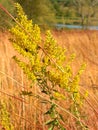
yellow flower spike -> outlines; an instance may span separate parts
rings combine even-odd
[[[65,100],[66,98],[64,95],[58,92],[55,92],[54,95],[55,98],[59,100],[61,99]]]

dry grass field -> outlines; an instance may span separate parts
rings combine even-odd
[[[15,130],[47,130],[47,128],[44,124],[44,120],[45,120],[42,114],[46,108],[39,103],[40,101],[34,97],[25,97],[20,94],[22,89],[23,90],[28,90],[29,88],[29,83],[26,77],[23,73],[22,71],[14,61],[11,57],[17,54],[8,39],[9,39],[10,35],[6,32],[4,33],[0,33],[0,100],[6,102],[8,111],[9,111]],[[67,49],[66,54],[68,56],[73,53],[76,53],[76,57],[72,65],[75,74],[79,68],[79,67],[84,61],[87,65],[87,66],[81,77],[80,86],[81,86],[81,90],[84,91],[84,89],[87,89],[90,95],[86,98],[87,105],[83,108],[87,110],[86,114],[88,114],[88,119],[85,123],[89,126],[89,130],[97,130],[98,128],[98,76],[98,31],[87,31],[73,30],[71,31],[53,31],[53,34],[58,43],[62,46]],[[69,126],[66,126],[67,130],[76,130],[76,128],[72,128],[68,127],[71,125],[67,125]],[[36,93],[40,91],[36,89],[36,85],[34,89],[33,87],[33,92]]]

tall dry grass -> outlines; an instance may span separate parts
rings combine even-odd
[[[40,94],[40,91],[34,85],[34,87],[30,89],[30,84],[20,68],[17,65],[11,57],[17,54],[8,39],[9,39],[10,35],[10,34],[6,32],[4,33],[0,33],[0,99],[5,101],[7,105],[7,108],[10,114],[15,130],[47,130],[47,127],[44,125],[45,121],[44,117],[42,116],[44,112],[47,108],[43,105],[41,105],[40,100],[34,96],[28,98],[27,96],[25,97],[20,94],[22,90],[29,90],[36,94],[36,93]],[[97,130],[98,128],[98,99],[98,46],[98,32],[96,31],[76,31],[72,30],[74,31],[53,31],[53,34],[56,39],[60,45],[67,48],[67,52],[66,50],[67,55],[70,55],[72,53],[76,53],[76,58],[72,66],[75,74],[82,63],[85,62],[87,65],[86,69],[81,78],[81,82],[80,82],[82,93],[84,89],[88,89],[89,93],[90,94],[86,100],[86,105],[84,106],[84,110],[86,110],[86,115],[88,115],[88,119],[85,120],[85,122],[89,127],[90,130]],[[71,123],[69,121],[68,126],[66,126],[67,130],[75,130],[76,128],[71,126],[72,121],[74,126],[73,118]],[[62,107],[66,106],[63,101],[62,106]],[[65,115],[66,117],[66,113],[64,113]]]

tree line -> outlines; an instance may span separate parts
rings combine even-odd
[[[42,1],[38,0],[0,0],[0,2],[4,7],[8,9],[9,12],[15,16],[15,10],[13,4],[15,2],[16,2],[20,3],[29,19],[32,19],[34,23],[38,24],[39,25],[44,27],[45,26],[53,26],[57,23],[70,24],[78,24],[84,26],[94,25],[98,25],[98,22],[93,20],[94,18],[98,18],[98,0],[40,0]],[[1,9],[0,11],[0,27],[8,27],[10,22],[11,25],[12,23],[11,19],[7,17]],[[67,20],[70,19],[71,17],[71,20]]]

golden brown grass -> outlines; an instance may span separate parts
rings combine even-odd
[[[8,39],[9,39],[9,35],[6,31],[5,33],[0,33],[0,97],[1,99],[6,101],[8,108],[8,110],[12,119],[12,123],[14,124],[15,128],[15,130],[21,130],[19,129],[26,130],[47,130],[47,128],[44,124],[45,120],[43,116],[42,115],[47,108],[43,105],[40,104],[40,100],[35,97],[25,97],[21,95],[20,96],[21,90],[29,90],[29,86],[30,84],[25,76],[22,71],[13,60],[12,57],[18,52],[15,52],[11,44]],[[81,78],[81,82],[80,82],[82,93],[84,89],[88,89],[88,90],[90,94],[86,100],[86,105],[84,106],[84,110],[86,110],[86,114],[87,114],[89,118],[85,121],[88,126],[89,126],[90,130],[97,130],[98,128],[98,99],[98,46],[98,31],[84,31],[76,30],[78,31],[71,30],[73,31],[53,31],[53,34],[56,39],[60,45],[67,48],[67,50],[66,54],[69,55],[72,53],[76,53],[76,58],[72,66],[75,74],[82,63],[85,62],[87,65],[86,69]],[[35,85],[31,91],[36,94],[37,93],[41,94],[40,93],[40,92]],[[74,130],[77,128],[73,127],[74,128],[70,127],[70,121],[67,127],[66,125],[67,130]],[[66,104],[63,103],[62,106],[64,107]],[[73,125],[74,127],[74,122]]]

